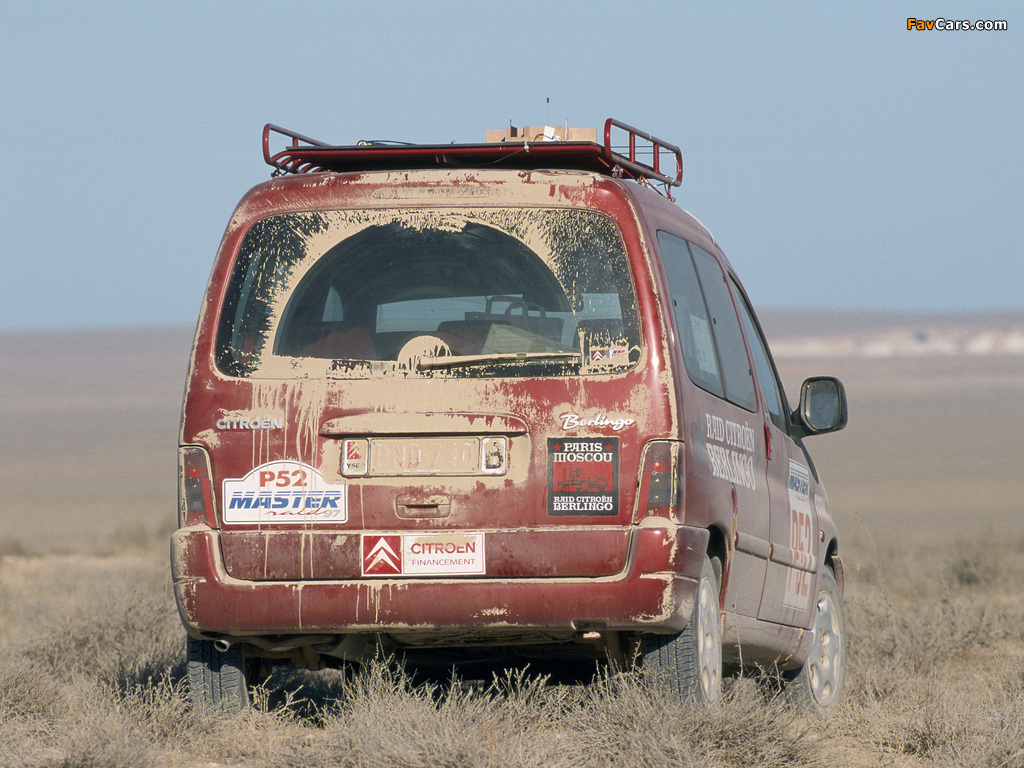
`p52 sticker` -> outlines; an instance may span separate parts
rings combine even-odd
[[[276,461],[261,465],[240,479],[226,479],[223,484],[224,524],[300,524],[334,522],[342,523],[347,521],[347,486],[327,483],[317,469],[296,461]]]

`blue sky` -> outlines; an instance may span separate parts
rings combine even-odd
[[[234,206],[245,190],[270,176],[261,156],[260,132],[267,121],[337,144],[384,138],[430,143],[482,141],[486,128],[550,123],[597,127],[610,115],[682,146],[686,173],[676,198],[712,230],[758,307],[971,312],[1024,309],[1024,12],[1017,3],[921,2],[895,11],[892,3],[689,4],[682,2],[464,2],[430,3],[250,2],[141,4],[17,1],[5,8],[0,63],[0,144],[4,149],[0,258],[4,273],[0,331],[193,324],[218,243]],[[1008,31],[907,31],[907,17],[1007,20]]]

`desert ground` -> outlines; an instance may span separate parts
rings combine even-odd
[[[843,708],[828,719],[808,718],[781,701],[765,698],[753,679],[730,682],[725,701],[712,711],[697,711],[658,698],[630,679],[603,679],[583,688],[547,686],[527,677],[497,680],[488,688],[421,688],[390,668],[371,669],[347,684],[331,673],[281,675],[248,715],[206,722],[191,712],[184,694],[182,634],[169,589],[167,538],[176,516],[175,455],[179,411],[192,330],[175,328],[0,335],[0,463],[6,478],[0,510],[0,766],[150,766],[661,766],[1024,766],[1024,313],[948,316],[767,312],[761,317],[791,401],[806,375],[833,374],[844,380],[850,403],[850,425],[841,433],[807,440],[826,485],[842,539],[850,669]]]

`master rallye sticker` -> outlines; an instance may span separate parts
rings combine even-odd
[[[282,523],[297,524],[347,521],[347,486],[327,483],[316,468],[296,461],[274,461],[259,466],[240,479],[225,479],[223,484],[224,520],[226,524]]]
[[[619,445],[618,438],[548,438],[548,514],[554,516],[577,515],[617,515],[619,506],[618,479]]]

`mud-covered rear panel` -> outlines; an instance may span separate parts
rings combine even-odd
[[[183,441],[207,449],[225,563],[231,576],[251,580],[526,576],[608,576],[625,568],[641,452],[649,435],[665,433],[672,411],[657,354],[651,355],[648,270],[630,205],[617,198],[600,209],[580,205],[581,184],[572,205],[418,205],[283,211],[256,218],[241,237],[222,285],[210,287],[220,303],[197,343],[196,368],[187,396]],[[559,200],[553,183],[547,197]]]

